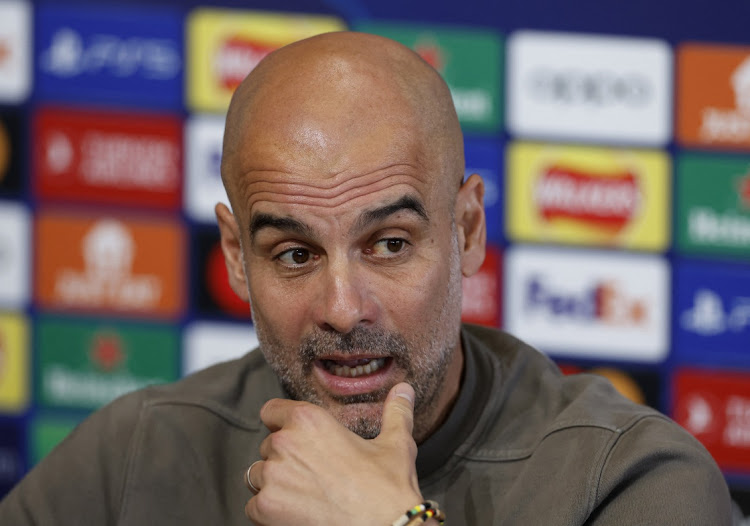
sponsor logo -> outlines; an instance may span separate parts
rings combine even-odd
[[[748,201],[750,182],[750,159],[746,158],[683,154],[679,159],[676,180],[677,208],[676,221],[677,247],[684,252],[743,256],[750,255],[750,208]]]
[[[147,326],[119,323],[87,323],[78,321],[43,319],[38,330],[40,369],[40,380],[37,384],[38,398],[44,406],[89,409],[97,408],[126,393],[152,384],[168,382],[177,378],[178,337],[175,329],[151,325]]]
[[[463,297],[462,308],[462,321],[466,322],[495,327],[499,327],[501,322],[500,300],[501,296],[501,255],[499,249],[488,245],[484,262],[476,274],[468,278],[464,278],[462,284],[462,293]]]
[[[250,306],[238,297],[229,285],[228,273],[221,248],[219,235],[215,228],[211,229],[201,229],[194,233],[195,245],[194,254],[198,261],[198,266],[201,277],[200,285],[197,291],[197,308],[203,313],[211,315],[229,316],[250,322]]]
[[[32,47],[31,36],[31,4],[24,0],[6,0],[0,4],[0,102],[14,104],[22,102],[28,97],[31,86],[31,53]]]
[[[176,11],[160,10],[138,11],[127,8],[63,8],[56,6],[42,6],[38,13],[38,61],[39,91],[46,98],[61,100],[112,102],[176,108],[181,106],[182,60],[182,32],[180,14]]]
[[[20,413],[27,408],[29,401],[30,351],[27,321],[19,315],[11,314],[1,314],[0,319],[0,412]]]
[[[187,214],[194,220],[199,222],[215,224],[216,220],[214,208],[218,201],[230,206],[221,178],[220,172],[224,126],[224,119],[220,117],[200,115],[190,117],[186,124],[186,153],[185,206]]]
[[[504,294],[505,327],[511,332],[550,353],[600,359],[637,360],[647,362],[657,362],[664,358],[668,349],[669,276],[667,262],[656,256],[630,255],[626,257],[618,253],[561,250],[515,246],[506,252]]]
[[[546,313],[551,318],[568,318],[572,320],[586,320],[597,321],[606,325],[628,325],[637,326],[642,324],[647,315],[647,304],[643,299],[628,296],[622,289],[622,285],[616,282],[597,282],[579,293],[557,290],[540,276],[532,276],[527,282],[527,292],[525,304],[525,310]]]
[[[674,419],[704,444],[721,468],[731,470],[750,469],[750,391],[748,387],[750,379],[746,374],[726,372],[703,371],[687,369],[677,371],[674,383],[674,396],[675,402]]]
[[[553,104],[588,105],[602,107],[622,105],[637,108],[647,105],[652,94],[653,88],[651,79],[642,75],[618,75],[610,71],[557,70],[542,68],[532,72],[529,77],[529,93],[539,101]]]
[[[638,210],[642,197],[636,177],[631,173],[614,174],[604,179],[597,174],[590,174],[561,166],[551,166],[540,177],[534,191],[534,196],[542,216],[550,222],[558,218],[575,220],[585,223],[597,225],[606,230],[610,230],[616,233],[632,220]]]
[[[685,145],[710,145],[734,147],[750,147],[750,48],[746,47],[687,44],[681,47],[678,53],[678,72],[679,76],[678,93],[679,138]]]
[[[28,210],[22,205],[14,202],[0,201],[0,306],[18,309],[25,307],[30,297],[30,271],[31,265],[29,241],[31,220]]]
[[[177,118],[130,114],[78,112],[45,108],[36,115],[36,141],[38,165],[36,191],[41,198],[72,200],[99,203],[105,202],[176,209],[181,205],[181,160],[182,126]]]
[[[234,91],[249,72],[253,70],[264,57],[273,51],[275,47],[259,44],[240,35],[228,37],[217,51],[215,63],[215,72],[220,86],[229,91]]]
[[[258,346],[258,341],[254,330],[251,325],[243,324],[199,322],[190,325],[185,329],[184,338],[183,375],[187,375],[220,362],[236,359]]]
[[[451,91],[455,107],[462,126],[466,131],[491,132],[497,131],[502,118],[501,113],[502,84],[500,79],[503,69],[502,42],[498,34],[485,31],[452,29],[415,25],[366,22],[358,25],[357,30],[381,35],[390,38],[410,47],[443,76]]]
[[[734,265],[726,263],[689,261],[679,261],[675,266],[676,293],[674,303],[676,313],[675,354],[695,363],[723,363],[729,366],[741,363],[746,359],[747,344],[750,339],[750,271],[742,265]]]
[[[512,133],[523,136],[561,137],[569,139],[662,145],[668,142],[671,132],[671,51],[666,43],[658,40],[526,31],[518,31],[509,38],[509,80],[508,97],[509,127]]]
[[[681,326],[686,330],[705,336],[711,336],[728,332],[744,332],[750,325],[750,296],[734,298],[733,304],[726,310],[720,296],[711,289],[700,289],[694,293],[694,303],[691,309],[681,313]]]
[[[182,67],[179,51],[174,42],[164,39],[154,39],[134,37],[124,38],[110,34],[94,34],[85,41],[81,33],[70,27],[62,27],[53,33],[50,45],[41,55],[41,67],[43,71],[63,78],[74,77],[84,74],[94,75],[105,74],[115,77],[128,77],[140,75],[148,79],[169,79],[178,75]]]
[[[39,261],[37,279],[38,302],[47,307],[119,311],[123,312],[175,316],[182,310],[183,237],[180,228],[170,222],[127,221],[114,218],[84,218],[43,213],[38,219],[37,230]]]
[[[669,159],[662,152],[535,144],[519,142],[509,147],[508,191],[506,201],[508,230],[511,237],[518,240],[559,242],[589,245],[614,246],[651,250],[665,250],[669,240]]]
[[[197,8],[190,13],[187,24],[188,58],[188,74],[187,93],[188,103],[193,111],[225,111],[234,90],[249,72],[270,52],[289,43],[321,33],[346,29],[343,21],[334,17],[286,14],[255,11],[211,8]]]

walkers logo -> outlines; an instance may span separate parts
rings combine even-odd
[[[23,138],[23,124],[26,118],[22,111],[4,110],[0,112],[0,194],[16,197],[20,196],[23,188],[24,159],[22,142]]]
[[[686,44],[678,52],[678,138],[684,146],[715,146],[750,149],[750,47]]]
[[[31,463],[36,464],[48,454],[74,430],[80,421],[69,418],[61,417],[35,416],[29,426],[29,454],[31,458]]]
[[[173,117],[117,113],[97,113],[44,108],[37,113],[35,125],[36,191],[39,198],[95,203],[129,204],[176,210],[181,206],[181,175],[182,125],[179,119]]]
[[[614,359],[656,362],[664,358],[668,350],[669,288],[668,266],[663,259],[653,256],[583,251],[569,251],[515,246],[507,252],[505,267],[505,326],[510,332],[551,353],[601,359]]]
[[[501,111],[502,89],[501,75],[504,68],[502,42],[501,38],[498,34],[488,31],[452,29],[417,25],[366,22],[358,25],[356,30],[381,35],[400,42],[411,48],[442,75],[450,88],[458,116],[464,131],[497,132],[502,120]]]
[[[154,325],[141,325],[119,322],[84,322],[75,320],[42,318],[39,323],[36,336],[39,358],[38,377],[35,383],[37,400],[45,407],[58,407],[82,409],[95,409],[128,392],[153,384],[168,382],[177,379],[179,344],[178,332],[170,327]]]
[[[589,245],[614,246],[658,251],[666,249],[669,239],[670,204],[669,199],[669,160],[665,153],[653,151],[604,149],[600,148],[546,145],[520,142],[510,145],[508,153],[508,190],[506,202],[508,233],[515,240],[555,242]]]
[[[187,375],[220,362],[236,359],[257,347],[258,343],[257,337],[253,327],[247,324],[239,324],[204,322],[199,322],[189,325],[185,330],[183,340],[184,353],[183,358],[183,375]]]
[[[15,425],[9,422],[0,422],[0,495],[6,495],[21,478],[25,472],[22,452],[23,450],[23,427],[19,424]]]
[[[743,265],[683,261],[674,267],[676,288],[674,303],[676,312],[675,353],[692,362],[735,364],[746,359],[750,337],[750,270]]]
[[[22,205],[7,201],[0,201],[0,307],[19,309],[24,308],[30,299],[30,272],[31,264],[29,240],[30,240],[31,220],[28,210]]]
[[[680,251],[691,254],[708,254],[750,257],[750,158],[683,154],[678,160],[676,182],[677,209],[676,214],[676,245]]]
[[[0,5],[0,103],[11,104],[21,103],[28,97],[31,86],[31,64],[32,60],[31,23],[32,11],[30,2],[24,0],[4,0]]]
[[[19,315],[11,314],[0,314],[0,413],[18,413],[23,411],[27,408],[29,401],[30,363],[30,347],[28,333],[28,322]]]
[[[196,306],[200,312],[209,315],[229,316],[250,322],[250,308],[248,304],[240,299],[230,287],[228,279],[228,274],[220,244],[220,238],[217,228],[201,229],[194,232],[195,247],[192,260],[197,261],[197,267],[200,274],[200,285],[196,289]]]
[[[502,243],[503,237],[503,184],[501,172],[503,150],[499,146],[497,141],[491,140],[466,139],[464,146],[466,164],[465,177],[475,173],[481,176],[484,183],[484,205],[488,243],[498,245]]]
[[[750,374],[731,372],[704,371],[691,369],[681,369],[676,373],[673,384],[673,397],[674,403],[673,418],[702,442],[722,469],[727,470],[750,470]]]
[[[501,278],[502,274],[501,267],[501,255],[498,248],[488,245],[485,260],[477,273],[469,278],[464,278],[462,284],[463,301],[462,306],[462,321],[466,322],[494,327],[501,327]]]
[[[216,202],[222,202],[229,207],[228,199],[222,183],[220,171],[224,128],[224,120],[221,116],[191,116],[186,123],[186,153],[185,208],[188,215],[194,220],[200,222],[215,224],[216,220],[214,209]]]
[[[178,10],[95,7],[88,6],[76,8],[44,5],[38,8],[36,46],[39,51],[37,62],[38,93],[47,100],[112,103],[178,109],[182,107],[183,38],[182,17]]]
[[[509,53],[508,119],[510,131],[515,135],[632,143],[660,146],[668,142],[671,134],[672,55],[669,46],[660,40],[610,37],[529,31],[519,31],[510,36],[508,44]]]
[[[118,312],[159,317],[176,317],[183,311],[184,264],[183,233],[175,223],[164,221],[128,220],[43,213],[37,219],[37,264],[36,281],[37,301],[41,306],[47,308]]]
[[[226,111],[233,91],[250,71],[270,52],[289,43],[321,33],[343,30],[345,26],[343,21],[334,17],[273,13],[256,11],[209,8],[197,8],[188,17],[188,75],[187,92],[188,104],[193,111]]]

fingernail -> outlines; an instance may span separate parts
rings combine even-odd
[[[408,400],[412,405],[414,402],[414,396],[413,391],[408,384],[402,384],[395,385],[394,391],[395,395],[403,398]]]

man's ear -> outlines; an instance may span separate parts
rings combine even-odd
[[[461,269],[464,277],[470,277],[478,271],[485,258],[486,232],[486,226],[483,201],[484,191],[484,183],[479,175],[473,174],[464,182],[458,192],[455,207],[456,226],[458,231],[459,248],[461,260]]]
[[[249,302],[247,279],[244,268],[244,256],[241,248],[239,227],[234,216],[227,206],[222,203],[218,203],[215,208],[216,215],[221,237],[221,246],[224,257],[229,279],[229,283],[234,292],[245,302]]]

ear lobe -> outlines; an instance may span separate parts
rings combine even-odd
[[[229,284],[238,297],[244,301],[249,302],[247,282],[244,266],[244,256],[241,248],[239,227],[234,216],[227,206],[219,202],[215,208],[216,215],[221,237],[221,246],[224,256],[229,278]]]
[[[478,271],[485,258],[486,236],[486,226],[483,201],[484,191],[484,185],[480,175],[472,174],[462,185],[457,195],[455,209],[456,225],[458,232],[459,247],[461,260],[461,269],[464,277],[470,277]]]

